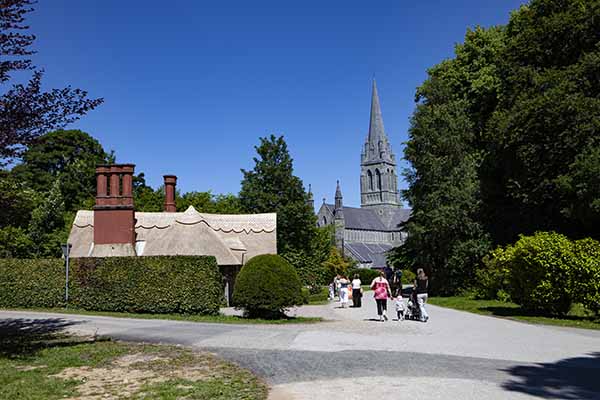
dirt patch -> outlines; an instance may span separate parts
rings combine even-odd
[[[126,398],[139,393],[144,385],[158,383],[171,380],[184,380],[190,382],[196,382],[221,376],[224,370],[220,362],[210,353],[196,353],[185,350],[171,350],[147,353],[134,353],[116,358],[108,365],[94,368],[88,366],[73,368],[67,368],[52,377],[81,382],[76,388],[79,394],[67,400],[102,400]]]

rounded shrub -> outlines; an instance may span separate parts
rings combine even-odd
[[[243,266],[236,279],[232,302],[235,307],[244,309],[247,315],[252,318],[266,318],[271,319],[284,317],[286,308],[303,304],[303,299],[300,281],[296,272],[290,263],[281,256],[269,254],[253,257]]]
[[[511,299],[525,309],[536,313],[547,314],[566,314],[570,309],[573,300],[572,281],[573,270],[575,266],[572,242],[563,235],[552,232],[539,232],[532,236],[522,236],[508,252],[512,258],[508,263],[510,287],[509,288]]]

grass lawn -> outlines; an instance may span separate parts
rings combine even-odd
[[[178,347],[135,344],[107,341],[96,341],[91,338],[71,337],[57,333],[61,328],[60,323],[51,321],[39,322],[23,320],[5,320],[0,323],[0,399],[75,399],[79,398],[100,399],[104,398],[135,399],[216,399],[220,400],[247,399],[265,400],[269,389],[266,384],[248,371],[219,359],[208,353],[196,352]]]
[[[435,305],[484,315],[502,317],[533,323],[591,329],[600,329],[600,319],[594,317],[586,312],[580,304],[575,304],[566,316],[543,316],[533,315],[524,311],[516,304],[508,302],[503,302],[495,300],[477,300],[463,296],[455,296],[451,297],[430,297],[427,302]]]
[[[80,309],[60,308],[28,308],[26,309],[17,308],[6,310],[58,313],[66,314],[89,315],[103,316],[123,318],[150,319],[160,319],[196,322],[233,324],[285,324],[316,323],[324,321],[319,317],[289,317],[285,319],[276,320],[272,320],[252,318],[247,318],[239,316],[228,316],[221,314],[212,316],[210,315],[195,315],[173,314],[159,314],[139,313],[117,312],[89,311]]]

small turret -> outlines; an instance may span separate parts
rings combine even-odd
[[[311,187],[311,184],[309,184],[308,188],[307,199],[307,203],[314,212],[314,199]]]

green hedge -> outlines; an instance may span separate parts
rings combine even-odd
[[[215,258],[198,256],[162,256],[160,257],[128,257],[84,258],[72,260],[70,272],[70,293],[69,306],[89,310],[127,312],[217,314],[222,297],[221,278]],[[57,307],[64,306],[64,260],[32,260],[0,259],[0,307]]]
[[[357,269],[352,269],[348,271],[348,277],[351,281],[354,278],[355,274],[358,274],[362,284],[365,285],[369,285],[373,279],[379,276],[380,272],[379,270],[367,268],[355,268]]]

